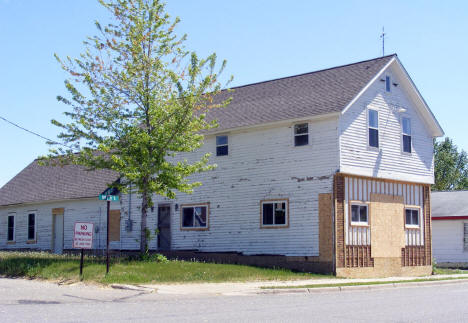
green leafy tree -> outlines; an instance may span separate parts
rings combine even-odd
[[[175,157],[180,153],[193,151],[203,145],[203,131],[217,126],[215,121],[206,121],[209,109],[223,107],[229,103],[229,98],[214,101],[221,88],[219,76],[225,66],[225,60],[218,66],[215,53],[201,60],[196,54],[184,48],[186,36],[178,37],[174,31],[179,19],[171,19],[165,11],[165,5],[160,0],[99,0],[100,4],[109,10],[112,22],[104,26],[96,21],[97,35],[89,38],[84,42],[85,51],[77,58],[61,59],[55,55],[64,70],[70,75],[65,84],[69,97],[58,96],[58,100],[71,107],[65,114],[69,121],[52,120],[53,124],[62,129],[58,137],[62,146],[55,146],[44,160],[45,164],[79,164],[91,169],[111,169],[120,174],[123,181],[113,184],[123,192],[128,192],[128,182],[141,197],[141,227],[140,248],[143,253],[147,244],[147,209],[153,205],[152,198],[153,194],[174,198],[177,191],[189,193],[202,183],[189,181],[190,174],[211,170],[215,166],[209,164],[209,154],[191,162]]]
[[[434,166],[435,170],[435,183],[431,188],[436,191],[447,190],[463,190],[468,189],[468,157],[466,152],[464,151],[459,152],[456,146],[451,139],[447,137],[441,142],[434,141],[435,162]]]

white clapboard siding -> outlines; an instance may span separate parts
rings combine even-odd
[[[379,194],[383,194],[399,196],[403,196],[405,206],[412,207],[420,207],[419,220],[420,226],[418,230],[410,229],[405,229],[406,246],[420,246],[424,245],[424,214],[423,187],[422,185],[406,183],[387,182],[376,179],[375,180],[356,177],[345,177],[345,221],[345,240],[347,245],[371,245],[371,231],[369,227],[362,227],[350,226],[350,201],[359,202],[370,202],[370,194],[374,193]],[[369,218],[372,222],[372,213]],[[400,216],[404,217],[403,212]]]
[[[338,166],[337,118],[323,120],[310,122],[310,131],[309,146],[293,147],[293,124],[229,133],[229,156],[215,157],[215,136],[207,136],[203,147],[196,152],[181,156],[193,161],[208,152],[212,153],[211,162],[219,166],[214,170],[192,176],[192,181],[201,181],[203,185],[195,189],[193,194],[178,194],[176,200],[170,201],[156,196],[154,212],[149,212],[148,223],[157,224],[157,203],[171,203],[171,220],[172,250],[198,250],[208,252],[241,252],[245,254],[274,254],[294,256],[318,256],[318,193],[332,193],[333,176]],[[260,229],[260,200],[280,198],[289,198],[289,228],[275,229]],[[186,231],[180,230],[180,204],[210,202],[209,231]],[[130,233],[122,232],[122,245],[127,249],[138,248],[139,216],[141,199],[132,196],[131,216],[134,221],[134,231]],[[125,217],[128,213],[128,196],[123,196],[122,201]],[[175,203],[179,207],[175,212]]]
[[[75,222],[92,222],[97,228],[93,238],[93,249],[103,249],[106,245],[106,201],[97,201],[97,198],[58,202],[33,204],[28,205],[7,207],[0,208],[0,249],[26,249],[51,250],[52,246],[52,209],[57,208],[64,208],[64,249],[72,249],[73,233]],[[35,211],[37,224],[36,243],[27,243],[27,215]],[[7,243],[7,218],[9,214],[15,214],[15,244]],[[111,202],[111,209],[120,209],[120,203],[116,202]],[[120,248],[120,243],[113,242],[110,247],[114,249]]]
[[[401,85],[401,81],[396,78],[395,74],[390,68],[381,76],[389,75],[392,81],[400,85],[397,86],[391,85],[391,92],[385,92],[385,82],[381,82],[379,77],[366,91],[342,116],[340,124],[340,143],[341,147],[340,162],[340,170],[345,173],[423,183],[433,183],[433,148],[432,139],[415,106]],[[368,107],[379,111],[379,142],[380,150],[368,148],[367,111]],[[411,118],[412,138],[412,154],[402,153],[402,137],[400,121],[402,115]],[[398,112],[398,108],[403,108],[407,111],[403,113]]]
[[[455,263],[468,263],[468,251],[464,247],[464,225],[468,225],[468,220],[432,220],[432,227],[433,255],[437,263],[444,263],[448,262]]]

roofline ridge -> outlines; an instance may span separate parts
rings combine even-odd
[[[266,83],[281,80],[300,76],[312,74],[326,71],[345,67],[372,61],[385,58],[393,57],[397,57],[397,53],[394,53],[387,55],[370,59],[368,59],[356,62],[330,67],[308,72],[292,75],[281,77],[271,79],[262,81],[255,82],[237,86],[221,90],[224,91],[230,90],[251,86]]]

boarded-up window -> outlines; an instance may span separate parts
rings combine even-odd
[[[109,241],[120,241],[120,210],[111,210],[109,214]]]
[[[468,223],[464,223],[464,250],[467,251],[468,251]]]

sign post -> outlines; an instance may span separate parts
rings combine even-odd
[[[83,273],[84,249],[91,249],[92,247],[94,228],[94,224],[92,223],[76,222],[74,227],[73,248],[77,249],[81,249],[80,266],[80,277]]]
[[[109,227],[110,207],[110,201],[119,201],[119,196],[117,195],[106,194],[106,192],[103,192],[105,193],[99,195],[99,200],[103,200],[107,201],[107,228],[106,249],[106,274],[110,273],[109,272]]]

